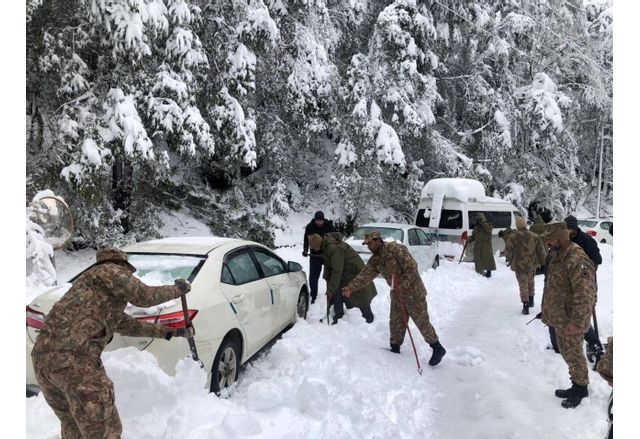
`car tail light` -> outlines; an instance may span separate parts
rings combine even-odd
[[[182,311],[177,312],[156,316],[152,316],[138,317],[135,319],[139,320],[162,325],[167,327],[174,328],[184,327],[184,315]],[[193,309],[188,310],[190,322],[194,320],[192,319],[197,315],[198,311]]]
[[[586,230],[586,234],[589,236],[594,237],[596,236],[596,231],[592,230],[588,230],[587,232]]]
[[[26,308],[26,323],[27,327],[31,327],[35,329],[41,329],[44,325],[44,321],[45,317],[44,313],[34,310],[28,306]]]
[[[461,238],[461,240],[464,241],[466,241],[468,236],[468,234],[466,230],[462,233]]]

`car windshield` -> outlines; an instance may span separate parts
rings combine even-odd
[[[402,242],[403,238],[403,230],[395,228],[373,227],[360,227],[355,230],[351,238],[355,240],[360,240],[364,239],[365,234],[374,231],[378,231],[381,235],[382,239],[390,238]]]
[[[170,285],[178,278],[183,278],[191,281],[197,272],[196,270],[204,260],[204,257],[178,255],[158,254],[128,254],[128,261],[138,270],[133,274],[149,286]]]
[[[578,220],[577,222],[579,226],[590,227],[595,227],[597,223],[597,221],[583,220]]]

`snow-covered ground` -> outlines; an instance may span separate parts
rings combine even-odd
[[[204,390],[205,373],[189,359],[178,364],[175,377],[164,374],[151,354],[128,348],[103,354],[105,368],[115,384],[116,401],[124,427],[123,437],[131,439],[189,437],[194,439],[217,438],[468,438],[603,438],[606,428],[606,405],[610,389],[596,372],[590,371],[590,395],[576,410],[563,409],[553,389],[570,385],[566,364],[549,347],[548,329],[538,320],[524,326],[539,310],[543,278],[536,276],[536,305],[531,316],[522,316],[515,276],[499,258],[497,270],[489,280],[476,274],[471,264],[442,260],[440,268],[423,273],[430,315],[447,353],[441,364],[433,369],[426,364],[432,352],[415,327],[411,326],[423,371],[419,376],[408,336],[399,355],[388,352],[389,289],[382,279],[375,279],[378,295],[372,303],[376,321],[368,326],[357,309],[349,310],[337,326],[319,322],[325,311],[324,296],[312,306],[306,321],[300,321],[277,342],[248,363],[229,394],[220,399]],[[598,312],[600,335],[603,343],[612,332],[612,246],[600,245],[604,263],[598,271],[599,293]],[[26,422],[27,438],[59,438],[59,423],[41,395],[26,399]],[[277,253],[285,259],[301,262],[308,273],[308,260],[301,256],[302,227],[309,217],[300,217],[289,230],[276,236]],[[59,279],[75,273],[91,262],[92,252],[88,250],[57,259]],[[320,282],[320,292],[324,293],[324,282]]]

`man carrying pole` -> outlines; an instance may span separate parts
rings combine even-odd
[[[359,273],[342,291],[343,296],[348,298],[353,292],[361,289],[379,274],[383,275],[388,285],[392,285],[393,275],[397,274],[397,284],[394,284],[394,292],[391,296],[390,323],[390,342],[391,352],[400,353],[400,347],[404,340],[409,316],[433,350],[429,365],[434,366],[439,364],[446,351],[444,347],[440,344],[438,336],[429,318],[426,296],[427,292],[418,271],[417,264],[405,246],[395,242],[384,242],[378,230],[366,234],[363,242],[373,254],[366,265]],[[406,324],[403,316],[403,310],[408,315]]]

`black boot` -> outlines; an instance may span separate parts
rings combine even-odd
[[[529,313],[529,302],[523,302],[522,314],[528,315]]]
[[[438,365],[446,352],[445,348],[441,345],[439,341],[436,342],[430,345],[432,347],[433,351],[432,355],[429,361],[429,365],[432,366]]]
[[[532,308],[534,307],[534,296],[529,296],[529,300],[528,305],[531,309]]]
[[[574,384],[572,387],[572,391],[570,395],[566,399],[562,401],[561,405],[565,408],[574,408],[578,406],[583,398],[588,396],[588,389],[587,385],[580,385]]]
[[[572,383],[571,387],[567,389],[556,389],[555,392],[555,396],[561,398],[567,398],[572,394],[573,390],[576,385]]]
[[[486,270],[485,277],[490,278],[491,276],[491,270]]]
[[[400,352],[400,345],[392,343],[390,343],[391,352],[399,354]]]
[[[316,298],[317,297],[313,296],[311,298],[311,304],[314,304],[316,300]]]

